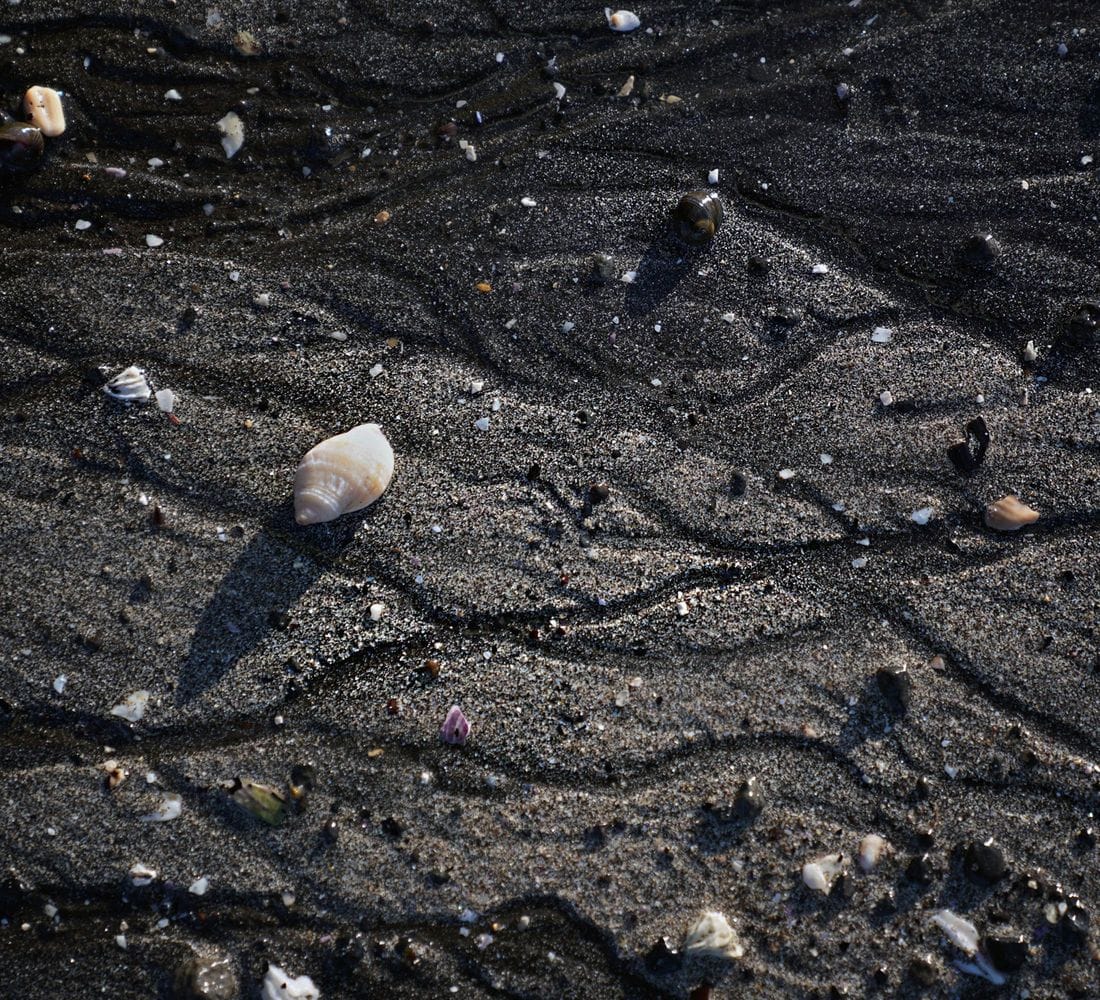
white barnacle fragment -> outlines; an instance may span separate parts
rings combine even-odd
[[[684,941],[683,950],[689,957],[704,958],[739,959],[744,955],[744,948],[734,930],[721,912],[709,911],[704,913],[688,932]]]
[[[134,886],[140,887],[149,885],[158,875],[157,871],[141,863],[135,863],[129,871],[129,875]]]
[[[33,86],[27,90],[24,96],[24,109],[33,124],[47,137],[58,137],[64,133],[66,124],[60,96],[56,89],[40,86]]]
[[[150,248],[156,248],[162,246],[164,242],[163,238],[155,234],[147,234],[145,237],[145,243]]]
[[[957,947],[969,955],[974,955],[978,949],[978,933],[976,927],[970,922],[959,916],[949,909],[942,909],[935,912],[931,918],[932,922],[941,928],[950,941]]]
[[[113,398],[120,401],[135,401],[142,402],[148,400],[152,394],[143,369],[134,366],[130,366],[108,381],[103,387],[103,391]]]
[[[242,147],[244,143],[244,124],[236,112],[230,111],[215,123],[222,134],[221,143],[227,158],[232,158]]]
[[[911,520],[917,524],[923,526],[928,524],[935,515],[934,507],[926,506],[913,511],[910,516]]]
[[[844,869],[844,856],[839,853],[823,856],[804,865],[802,869],[802,880],[808,888],[828,895],[836,879]]]
[[[120,703],[112,707],[109,713],[131,722],[139,722],[143,717],[150,698],[150,691],[142,689],[132,692]]]
[[[369,612],[370,618],[372,622],[376,622],[380,621],[386,606],[382,603],[374,603],[370,605]]]
[[[174,392],[170,389],[162,389],[155,392],[155,398],[160,411],[166,413],[172,413],[178,398]]]
[[[876,834],[868,834],[860,841],[858,859],[861,870],[868,873],[874,870],[888,846],[884,838]]]
[[[375,502],[387,488],[392,478],[394,466],[393,450],[378,424],[368,423],[323,441],[308,452],[297,468],[294,487],[295,519],[300,526],[330,521],[344,514],[360,510]]]
[[[195,895],[202,896],[208,891],[209,885],[209,877],[203,876],[191,883],[188,888],[188,892]]]
[[[180,817],[182,810],[182,797],[177,794],[169,794],[164,796],[161,802],[154,811],[141,817],[143,822],[168,822]]]
[[[565,97],[566,91],[566,87],[559,82],[554,81],[553,87],[556,99],[560,101]]]
[[[318,1000],[320,992],[311,979],[305,975],[293,978],[282,969],[274,964],[269,965],[263,981],[261,994],[262,1000]]]
[[[612,12],[611,8],[605,8],[605,15],[611,30],[624,33],[633,31],[641,26],[640,18],[633,12],[625,10],[620,10]]]
[[[871,337],[871,342],[879,344],[885,344],[891,342],[893,335],[892,329],[881,326],[874,327]]]
[[[1022,352],[1025,362],[1032,363],[1037,360],[1039,353],[1037,348],[1033,340],[1028,340]]]

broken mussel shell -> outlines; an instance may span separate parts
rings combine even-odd
[[[985,458],[992,436],[983,417],[978,416],[967,423],[965,430],[966,439],[947,448],[948,457],[960,475],[968,476],[974,473]]]
[[[673,212],[674,227],[680,239],[693,246],[705,246],[714,238],[724,219],[724,209],[720,200],[714,192],[702,190],[695,190],[687,193],[681,197]]]
[[[237,778],[229,791],[230,797],[239,805],[266,824],[273,826],[281,825],[286,819],[288,812],[287,797],[275,787]]]
[[[984,512],[984,521],[987,526],[995,530],[1005,532],[1016,531],[1039,520],[1041,514],[1020,501],[1016,496],[1009,494],[987,505]]]
[[[15,120],[5,114],[0,119],[0,173],[9,174],[20,174],[32,171],[39,163],[45,150],[45,143],[42,131],[35,126]]]

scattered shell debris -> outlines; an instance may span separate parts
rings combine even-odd
[[[466,744],[470,736],[471,730],[471,725],[458,705],[452,705],[440,730],[440,737],[443,742],[453,745],[462,746]]]
[[[736,960],[744,956],[744,948],[734,930],[723,913],[716,911],[706,911],[689,930],[684,938],[683,949],[686,955],[702,959],[711,958]]]
[[[24,109],[32,124],[40,130],[44,136],[54,138],[62,135],[67,128],[60,94],[52,88],[41,86],[33,86],[27,90],[24,96]]]
[[[844,870],[844,856],[840,852],[820,857],[814,861],[804,865],[802,869],[802,880],[807,887],[826,895],[830,893],[837,878]]]
[[[129,874],[133,885],[137,887],[142,887],[150,884],[159,876],[157,871],[142,863],[136,863],[129,869]]]
[[[131,722],[138,722],[143,718],[151,696],[149,691],[143,689],[132,692],[120,703],[112,707],[110,714],[124,719]]]
[[[269,964],[262,985],[261,1000],[318,1000],[320,992],[309,976],[305,975],[293,978],[281,968],[273,964]]]
[[[236,112],[231,111],[218,120],[216,124],[222,135],[220,142],[227,158],[231,159],[238,153],[243,146],[245,139],[244,124]]]
[[[1009,494],[986,506],[984,513],[984,521],[987,526],[997,531],[1006,532],[1016,531],[1039,520],[1040,513],[1020,501],[1015,495]]]
[[[167,794],[154,811],[141,817],[144,822],[169,822],[179,817],[182,812],[182,797],[177,794]]]
[[[625,33],[633,31],[641,26],[641,20],[633,11],[621,10],[612,12],[611,8],[605,8],[605,16],[610,27],[613,31]]]

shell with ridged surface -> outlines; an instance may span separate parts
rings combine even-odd
[[[394,453],[379,424],[362,424],[349,431],[327,439],[309,451],[297,468],[294,490],[295,518],[299,526],[331,521],[344,514],[360,510],[378,499],[390,483],[394,466]]]

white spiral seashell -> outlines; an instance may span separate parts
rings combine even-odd
[[[323,441],[308,452],[297,467],[294,490],[295,518],[298,524],[307,525],[330,521],[346,513],[357,511],[371,504],[381,496],[391,481],[394,465],[394,455],[391,447],[378,424],[364,424]]]

